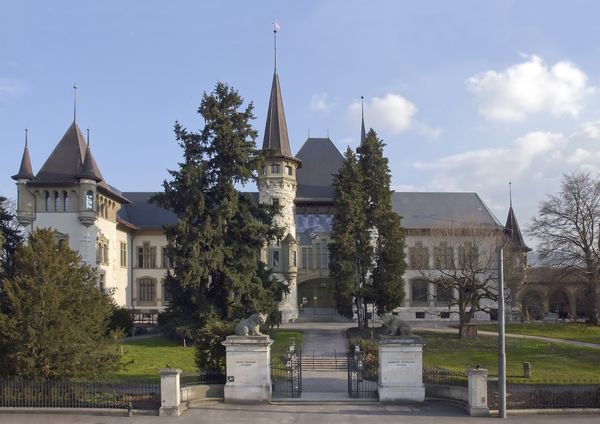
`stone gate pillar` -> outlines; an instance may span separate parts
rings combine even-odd
[[[224,402],[229,403],[265,403],[270,402],[271,396],[270,347],[273,342],[268,335],[250,336],[240,336],[230,335],[223,344],[226,348],[226,383],[224,389]]]
[[[422,358],[423,342],[419,336],[389,337],[383,336],[379,342],[379,380],[378,389],[380,401],[412,401],[423,402],[425,398],[425,388],[422,377],[423,371]]]

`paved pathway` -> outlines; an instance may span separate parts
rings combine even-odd
[[[303,329],[302,352],[303,359],[302,380],[302,385],[303,399],[310,397],[309,393],[327,393],[327,398],[333,397],[342,399],[347,397],[347,371],[341,370],[312,370],[305,366],[310,361],[312,356],[319,357],[344,357],[347,351],[347,341],[344,333],[345,329],[343,326],[305,325],[310,323],[296,324],[294,328]],[[354,325],[350,322],[347,326]],[[291,329],[291,325],[286,327]]]
[[[458,407],[438,402],[428,402],[418,405],[366,404],[336,404],[332,403],[316,405],[299,404],[291,405],[234,405],[217,402],[206,402],[197,408],[189,410],[179,417],[138,416],[130,417],[117,417],[94,415],[68,414],[24,414],[10,413],[0,414],[0,424],[115,424],[129,423],[133,424],[174,423],[186,424],[197,423],[226,424],[234,423],[255,424],[273,423],[292,424],[364,424],[365,422],[381,424],[429,424],[433,422],[437,424],[463,424],[498,423],[503,421],[495,417],[482,418],[468,417],[463,410]],[[571,424],[598,424],[598,415],[571,415],[524,415],[518,416],[510,415],[506,421],[512,423],[545,424],[559,424],[567,422]]]

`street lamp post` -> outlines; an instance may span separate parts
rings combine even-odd
[[[499,252],[498,291],[499,289],[498,304],[498,333],[499,337],[498,344],[498,383],[499,405],[499,418],[506,418],[506,362],[505,339],[505,308],[504,285],[504,264],[503,249],[501,248]]]

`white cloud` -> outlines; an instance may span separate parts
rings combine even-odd
[[[17,97],[21,95],[24,91],[24,85],[21,81],[13,79],[4,78],[0,78],[0,100],[6,99],[12,97]]]
[[[367,126],[391,135],[397,135],[411,128],[414,122],[414,117],[417,112],[417,107],[411,102],[401,95],[391,93],[387,93],[384,97],[374,97],[369,101],[365,101],[365,118],[367,122]],[[349,110],[354,118],[360,117],[361,107],[361,103],[358,100],[349,106]]]
[[[596,121],[592,122],[589,122],[582,125],[582,131],[584,135],[591,139],[595,139],[596,140],[600,139],[600,121]]]
[[[317,93],[312,95],[311,101],[309,106],[311,111],[318,112],[328,112],[332,109],[336,102],[336,100],[330,100],[328,93],[324,92],[325,93]]]
[[[587,75],[573,63],[566,61],[560,61],[551,66],[546,65],[540,57],[532,55],[524,62],[516,64],[502,71],[489,70],[470,77],[467,81],[468,89],[476,96],[480,113],[488,119],[502,121],[520,121],[532,114],[542,112],[548,112],[555,116],[571,115],[576,118],[583,108],[586,94],[592,92],[594,88],[587,86]]]

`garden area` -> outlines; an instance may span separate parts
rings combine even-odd
[[[557,343],[551,343],[534,340],[507,338],[506,343],[507,367],[507,377],[510,382],[517,383],[568,382],[600,382],[600,367],[598,361],[600,350]],[[498,338],[494,336],[483,336],[470,340],[461,340],[456,334],[421,332],[414,333],[421,337],[425,343],[423,356],[424,368],[434,370],[462,371],[478,366],[488,369],[489,376],[493,378],[498,376]],[[361,350],[370,353],[377,353],[377,345],[373,340],[379,336],[371,330],[359,331],[355,328],[346,331],[351,344],[359,344]],[[532,370],[531,378],[524,378],[523,369],[524,361],[530,363]]]
[[[530,335],[569,340],[600,344],[600,326],[594,325],[575,323],[511,323],[506,325],[506,332],[514,334]],[[478,324],[477,329],[483,331],[490,331],[497,332],[498,328],[497,324]]]
[[[136,380],[141,379],[154,379],[159,380],[159,370],[168,366],[181,369],[185,373],[199,372],[195,362],[195,350],[193,346],[184,347],[183,345],[159,336],[141,339],[127,340],[123,343],[122,369],[113,376],[120,379]],[[273,357],[286,355],[290,338],[295,338],[297,348],[301,347],[302,337],[302,332],[283,330],[273,330],[270,334],[274,341],[271,352]]]

